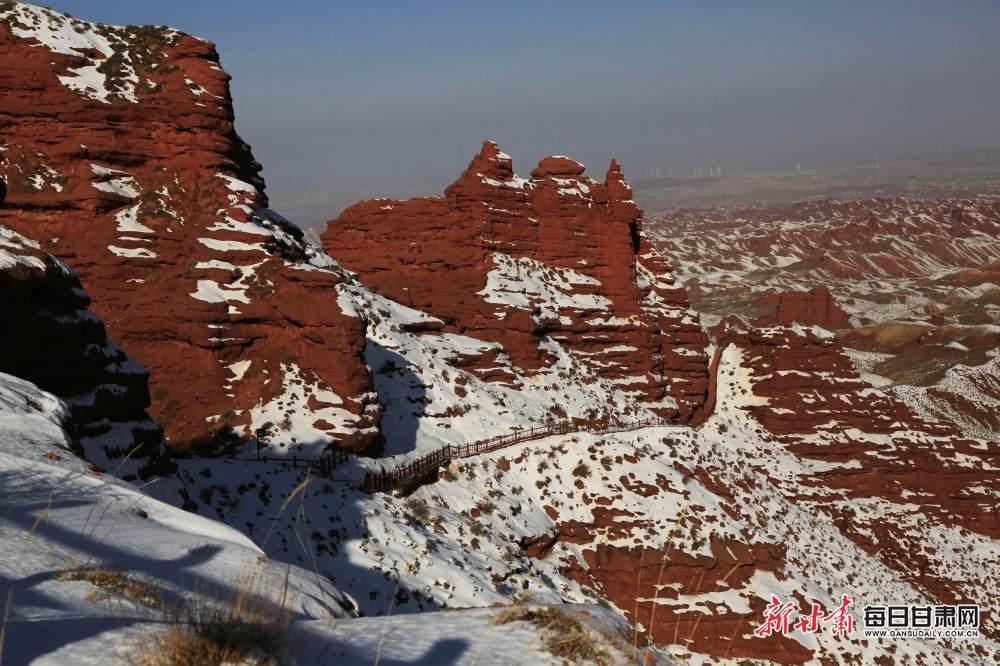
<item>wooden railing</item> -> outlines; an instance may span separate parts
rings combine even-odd
[[[290,466],[294,469],[305,469],[324,477],[330,478],[334,469],[347,462],[349,455],[346,451],[332,451],[322,458],[300,458],[296,456],[288,457],[273,457],[263,456],[257,459],[261,462],[281,464],[285,466]]]
[[[664,420],[655,417],[611,424],[596,424],[585,422],[561,422],[524,429],[463,445],[447,445],[393,469],[378,473],[368,473],[358,482],[360,489],[369,492],[384,492],[394,490],[405,490],[419,483],[453,460],[487,453],[521,443],[545,438],[551,436],[585,431],[595,434],[607,434],[666,424]],[[332,451],[322,458],[274,457],[263,456],[259,458],[260,462],[281,464],[296,469],[305,469],[327,478],[332,478],[334,470],[348,461],[350,453],[342,451]]]
[[[583,422],[562,422],[519,430],[507,435],[502,435],[464,445],[447,445],[430,453],[391,470],[379,473],[366,473],[360,483],[360,489],[369,492],[383,492],[393,490],[405,490],[417,484],[441,467],[449,464],[453,459],[468,457],[490,452],[527,441],[536,440],[555,435],[585,431],[597,434],[605,434],[628,431],[646,427],[665,424],[664,420],[656,418],[649,418],[629,422],[596,426]]]

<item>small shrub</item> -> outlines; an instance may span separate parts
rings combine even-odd
[[[589,467],[585,462],[581,461],[574,469],[572,473],[575,476],[581,478],[587,478],[591,476],[591,471]]]
[[[375,372],[382,375],[388,375],[394,372],[399,369],[395,363],[393,359],[387,359]]]
[[[425,502],[415,497],[409,497],[404,503],[404,508],[407,512],[412,520],[422,525],[427,525],[430,521],[430,512]]]
[[[258,493],[258,497],[261,503],[266,506],[269,505],[271,495],[270,490],[271,484],[268,482],[262,482],[262,485]]]

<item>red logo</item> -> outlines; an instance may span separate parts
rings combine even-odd
[[[816,633],[825,623],[833,636],[845,636],[850,634],[854,627],[854,620],[848,609],[854,602],[844,593],[839,607],[828,614],[820,604],[813,603],[809,615],[800,615],[790,626],[790,620],[795,608],[793,602],[783,602],[777,597],[771,594],[771,601],[764,611],[764,623],[753,632],[757,637],[767,637],[776,632],[786,637],[791,630],[806,633]]]

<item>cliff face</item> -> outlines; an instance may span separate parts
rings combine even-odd
[[[827,285],[817,285],[807,292],[795,291],[780,292],[772,298],[760,299],[765,301],[775,300],[777,309],[756,319],[755,323],[759,326],[787,326],[796,323],[812,326],[820,326],[829,330],[845,329],[849,324],[849,315],[836,303]]]
[[[242,459],[177,458],[178,473],[148,487],[151,492],[236,526],[285,562],[299,562],[340,585],[366,614],[508,604],[516,598],[554,604],[602,601],[635,623],[632,646],[651,639],[663,648],[644,661],[765,660],[776,663],[889,663],[902,652],[920,663],[997,661],[996,634],[1000,446],[962,437],[946,424],[932,423],[854,371],[841,345],[850,342],[888,351],[945,347],[965,354],[998,344],[993,325],[997,209],[992,202],[930,219],[955,231],[953,241],[916,253],[864,235],[881,224],[852,223],[835,235],[855,251],[813,252],[830,234],[826,217],[786,227],[783,213],[761,237],[740,223],[708,241],[705,219],[673,227],[670,263],[647,243],[631,193],[615,162],[600,183],[569,158],[547,158],[525,179],[515,177],[510,159],[489,142],[442,198],[359,203],[330,225],[324,245],[381,295],[353,281],[333,260],[304,243],[300,231],[266,209],[258,165],[234,131],[225,77],[210,44],[168,29],[96,27],[29,6],[0,3],[0,225],[0,371],[25,377],[65,399],[73,417],[72,432],[88,451],[112,460],[136,444],[158,445],[160,432],[146,416],[146,374],[109,336],[151,369],[152,408],[177,446],[228,439],[227,430],[274,424],[274,454],[317,450],[334,440],[349,448],[372,447],[384,431],[393,460],[353,459],[342,477],[304,485],[299,470]],[[912,253],[907,269],[928,277],[966,251],[980,268],[952,275],[946,289],[965,284],[971,301],[926,315],[964,326],[891,335],[873,325],[837,340],[810,324],[836,329],[859,315],[856,295],[846,298],[832,278],[846,266],[861,271],[869,247],[881,248],[887,278],[900,273],[889,258]],[[772,594],[792,604],[795,616],[835,609],[847,593],[858,625],[865,605],[978,603],[983,607],[983,635],[953,642],[878,642],[828,631],[759,634]],[[629,430],[568,432],[453,461],[439,478],[405,498],[365,493],[342,479],[406,463],[433,452],[566,419],[595,421],[641,411],[648,406],[679,422]],[[741,289],[757,268],[776,290],[762,305],[720,321],[710,372],[704,332],[673,277],[674,267],[702,280],[699,288]],[[999,395],[995,358],[976,366],[954,365],[950,376],[986,397]],[[21,382],[0,382],[0,396],[18,417],[44,411]],[[72,271],[51,254],[76,265],[109,329],[85,309],[88,301]],[[831,288],[776,278],[790,265],[831,283]],[[903,201],[886,203],[908,212],[895,231],[917,229],[926,216]],[[285,521],[283,501],[295,495],[311,509]],[[869,284],[871,303],[882,302],[882,286]]]
[[[162,431],[145,411],[149,404],[148,373],[107,337],[103,323],[87,307],[90,301],[72,269],[39,249],[38,244],[0,225],[0,301],[3,305],[3,315],[0,319],[0,372],[24,379],[62,398],[69,408],[70,421],[63,425],[68,433],[89,453],[88,458],[99,464],[131,454],[132,460],[147,462],[157,459],[161,453]]]
[[[177,31],[155,27],[113,27],[82,22],[33,5],[0,2],[0,88],[0,179],[5,183],[6,205],[0,209],[0,222],[41,242],[41,248],[75,267],[111,337],[151,372],[152,411],[175,448],[232,437],[232,432],[271,423],[279,426],[293,408],[313,443],[361,448],[378,442],[380,413],[364,358],[364,321],[350,306],[338,306],[336,289],[345,279],[336,264],[303,242],[301,231],[269,210],[250,147],[235,133],[228,80],[212,44]],[[290,404],[289,387],[297,387],[303,404]]]
[[[487,141],[464,173],[437,198],[365,201],[346,209],[323,234],[324,249],[375,291],[441,319],[444,330],[498,343],[518,370],[529,373],[553,362],[542,341],[551,338],[570,350],[587,371],[616,382],[625,391],[664,416],[688,420],[704,404],[707,387],[707,340],[681,289],[675,287],[669,267],[646,242],[641,232],[641,216],[617,163],[613,162],[602,183],[583,176],[584,166],[565,157],[546,157],[526,180],[513,174],[511,158]],[[482,378],[504,382],[513,378],[485,356],[468,367]]]

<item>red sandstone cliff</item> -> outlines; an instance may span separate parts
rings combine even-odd
[[[0,301],[4,310],[0,322],[0,371],[26,380],[64,400],[68,406],[71,421],[63,425],[92,461],[100,465],[126,455],[141,467],[133,470],[143,474],[164,469],[154,464],[162,458],[162,431],[145,411],[149,404],[148,373],[108,338],[103,324],[87,307],[90,301],[72,269],[39,249],[38,244],[0,225]]]
[[[152,411],[175,448],[233,436],[227,429],[281,422],[290,410],[312,417],[311,442],[359,448],[377,442],[380,413],[363,355],[365,322],[353,309],[338,306],[336,288],[345,278],[335,263],[303,243],[301,231],[267,209],[257,162],[233,128],[233,111],[225,74],[213,44],[167,28],[103,26],[80,21],[31,5],[3,2],[0,10],[0,179],[6,190],[6,206],[0,209],[0,222],[41,242],[44,249],[75,267],[111,337],[151,372]],[[301,406],[281,397],[297,386]]]
[[[756,319],[755,323],[759,326],[790,325],[796,323],[812,326],[819,326],[828,330],[835,330],[848,327],[850,315],[840,308],[826,285],[818,285],[807,291],[784,291],[774,296],[777,302],[775,310]]]
[[[984,196],[933,200],[894,197],[857,201],[811,200],[785,206],[733,209],[679,210],[647,221],[646,229],[688,287],[693,306],[709,321],[735,314],[758,325],[816,324],[838,333],[856,367],[876,376],[920,416],[951,421],[969,437],[1000,439],[997,347],[1000,341],[996,330],[1000,272],[1000,202]]]
[[[363,201],[345,210],[323,233],[324,249],[375,291],[443,320],[446,330],[499,343],[518,369],[530,372],[548,364],[551,360],[541,343],[546,337],[565,345],[589,370],[618,383],[624,390],[665,416],[688,420],[704,402],[707,389],[707,340],[681,289],[675,286],[669,267],[646,242],[641,232],[641,212],[631,200],[631,191],[614,160],[602,183],[584,176],[584,166],[565,157],[545,157],[527,180],[514,175],[511,158],[487,141],[464,173],[437,198]],[[487,379],[505,380],[488,358],[470,369]]]

